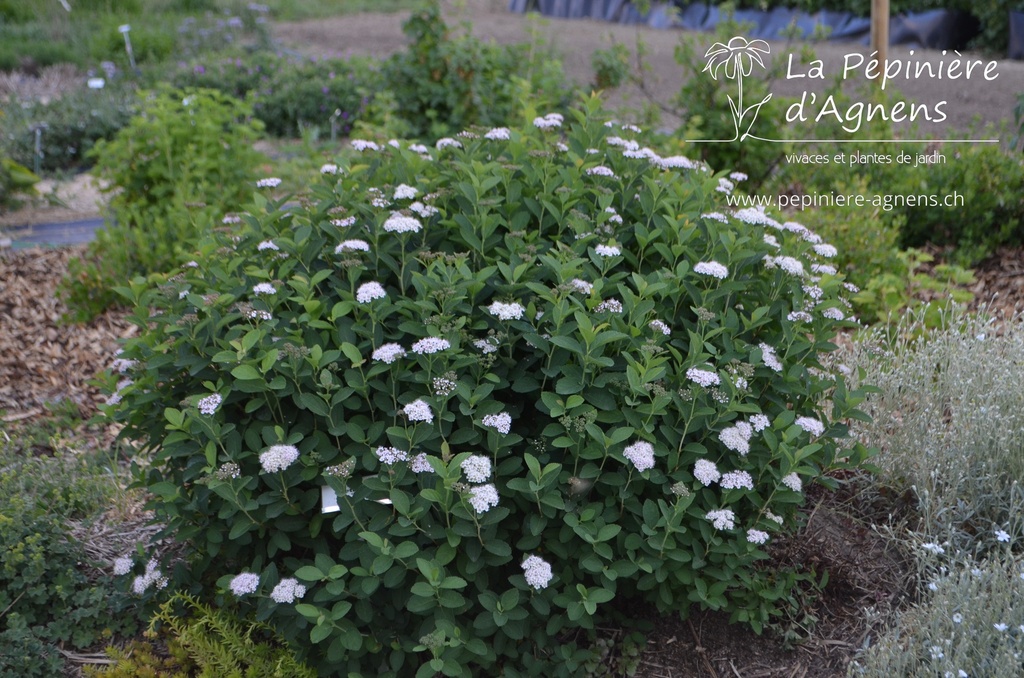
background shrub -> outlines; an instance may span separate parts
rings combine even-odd
[[[526,80],[535,105],[550,108],[564,107],[568,97],[560,62],[551,53],[543,53],[528,45],[499,46],[483,42],[469,35],[452,36],[440,13],[437,2],[430,2],[421,10],[415,11],[402,27],[411,42],[408,50],[394,55],[383,64],[382,74],[395,98],[398,114],[413,127],[411,135],[432,140],[474,124],[487,126],[508,124],[518,110],[524,93],[516,82],[517,77]]]
[[[335,117],[337,133],[347,134],[360,116],[371,93],[379,87],[379,74],[373,60],[356,58],[315,60],[293,57],[262,51],[248,54],[194,62],[178,69],[171,80],[177,86],[192,86],[216,89],[238,98],[249,98],[255,117],[262,121],[268,134],[281,137],[297,137],[305,130],[315,130],[324,137],[331,131],[331,118]]]
[[[41,171],[73,170],[90,164],[87,155],[97,141],[110,138],[125,125],[137,110],[135,92],[125,84],[113,82],[102,90],[88,90],[84,78],[80,86],[64,93],[61,97],[45,103],[39,101],[16,102],[6,107],[0,121],[0,140],[4,154],[31,170],[38,165]],[[42,158],[36,158],[34,126],[43,125],[41,141]]]
[[[109,183],[109,226],[99,231],[82,259],[71,260],[62,289],[73,316],[88,319],[108,307],[117,298],[111,289],[134,275],[167,270],[181,263],[215,219],[239,206],[253,186],[252,179],[262,156],[251,147],[262,131],[249,105],[208,89],[180,90],[165,88],[140,94],[140,113],[110,141],[101,141],[94,150],[96,177]]]
[[[110,578],[97,574],[109,564],[92,562],[72,533],[73,524],[92,520],[109,506],[116,487],[108,470],[97,459],[62,450],[54,457],[25,458],[15,453],[11,444],[0,445],[0,611],[0,676],[44,678],[60,674],[63,663],[58,647],[83,649],[112,634],[133,633],[136,626],[132,616],[124,613],[132,604],[125,594],[113,591]]]
[[[130,285],[141,333],[126,344],[124,357],[138,361],[117,391],[116,419],[153,454],[144,481],[169,532],[192,544],[191,584],[217,585],[225,603],[269,621],[314,665],[336,671],[466,675],[475,672],[533,673],[555,664],[568,676],[594,657],[571,638],[611,612],[612,601],[643,600],[663,611],[686,613],[691,605],[727,610],[759,630],[777,614],[794,577],[753,567],[771,536],[796,527],[804,483],[826,482],[830,469],[859,465],[868,453],[861,446],[836,447],[862,395],[820,363],[846,311],[840,276],[817,272],[832,250],[811,233],[751,211],[734,220],[717,213],[725,180],[680,157],[664,160],[620,137],[634,132],[608,125],[592,110],[537,118],[526,130],[499,128],[439,141],[436,149],[353,142],[357,155],[324,168],[324,180],[294,207],[260,197],[239,228],[202,246],[195,264],[151,287],[138,279]]]

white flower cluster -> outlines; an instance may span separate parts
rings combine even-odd
[[[275,188],[279,186],[282,182],[281,178],[271,177],[267,178],[261,179],[256,182],[256,186],[259,188]]]
[[[222,219],[222,224],[227,225],[231,225],[241,223],[241,217],[235,214],[226,214]]]
[[[257,250],[260,251],[270,250],[275,251],[279,251],[280,248],[271,240],[266,240],[261,242],[257,246]]]
[[[623,220],[621,216],[617,213],[614,207],[608,206],[604,211],[609,214],[608,221],[613,223],[622,224]]]
[[[403,462],[408,460],[408,452],[392,447],[385,447],[381,446],[376,449],[374,453],[380,462],[389,466],[399,462]]]
[[[492,338],[486,339],[477,339],[473,341],[473,345],[485,355],[496,352],[498,349],[497,341]]]
[[[117,357],[111,362],[111,369],[119,374],[123,374],[134,368],[138,365],[138,361],[132,359],[128,359]],[[123,353],[119,350],[117,355]]]
[[[490,508],[497,506],[499,502],[499,496],[496,487],[492,484],[473,486],[469,491],[469,502],[477,513],[480,514],[487,512]]]
[[[830,265],[824,264],[816,264],[811,264],[811,269],[812,273],[819,275],[836,275],[839,270],[835,267]]]
[[[221,395],[215,393],[200,399],[197,403],[197,407],[200,413],[207,416],[213,415],[221,405],[223,400]]]
[[[749,418],[750,424],[756,432],[761,432],[770,425],[770,420],[765,414],[757,414]]]
[[[621,256],[621,249],[615,245],[598,244],[595,248],[596,254],[602,257],[606,257]]]
[[[350,142],[352,148],[359,152],[372,151],[380,151],[380,146],[373,141],[360,139],[355,139]]]
[[[388,232],[399,233],[417,232],[421,230],[422,226],[421,222],[416,218],[404,215],[399,212],[392,212],[383,225],[383,229]]]
[[[366,241],[357,239],[342,241],[335,249],[335,254],[341,254],[347,252],[353,252],[357,251],[368,252],[370,251],[370,246]]]
[[[327,163],[322,165],[320,169],[320,173],[324,175],[334,175],[338,173],[339,169],[337,165],[332,163]]]
[[[434,377],[432,381],[432,386],[435,393],[442,396],[448,396],[456,390],[457,386],[457,382],[455,380],[442,376]]]
[[[558,127],[562,125],[564,119],[562,115],[557,113],[550,113],[541,117],[536,117],[533,121],[534,126],[540,129],[546,129]]]
[[[705,388],[719,385],[721,382],[719,375],[715,372],[694,367],[690,367],[686,373],[687,378]]]
[[[331,220],[330,223],[334,226],[341,228],[346,228],[351,226],[356,223],[356,216],[350,216],[344,218]]]
[[[511,416],[506,412],[485,415],[482,420],[482,426],[493,428],[505,436],[510,432],[512,420]]]
[[[786,315],[787,319],[791,322],[802,322],[809,323],[813,321],[813,317],[808,313],[804,311],[793,311]]]
[[[769,538],[768,532],[754,529],[750,529],[747,533],[747,542],[760,545],[767,542]]]
[[[487,481],[490,477],[492,468],[490,458],[480,455],[475,455],[469,457],[462,462],[460,466],[467,480],[474,483],[482,483]]]
[[[713,483],[718,481],[721,476],[716,464],[710,460],[700,459],[695,464],[693,474],[695,478],[705,486],[709,486]]]
[[[248,311],[247,318],[251,320],[255,320],[268,321],[272,319],[272,314],[267,311],[259,309],[253,309]]]
[[[827,258],[834,258],[839,253],[836,247],[829,244],[821,243],[813,246],[814,251],[820,256]]]
[[[753,429],[750,423],[740,421],[729,427],[722,430],[719,434],[720,441],[729,449],[738,453],[743,456],[749,454],[749,442],[752,436]]]
[[[504,126],[492,129],[485,134],[483,138],[490,140],[510,140],[510,130]]]
[[[234,595],[240,597],[247,594],[251,594],[256,592],[259,586],[260,578],[258,574],[246,572],[237,575],[229,582],[229,587]]]
[[[419,191],[414,187],[404,184],[400,184],[395,189],[393,197],[394,200],[402,200],[415,198]]]
[[[812,435],[820,435],[825,432],[825,425],[813,417],[797,417],[796,424]]]
[[[837,321],[841,321],[845,319],[845,315],[839,308],[833,307],[828,307],[821,311],[823,317],[833,320]]]
[[[286,604],[293,603],[296,599],[300,599],[306,594],[306,587],[300,584],[296,578],[283,578],[275,587],[270,595],[271,599],[280,604]]]
[[[525,311],[523,306],[515,302],[507,303],[495,301],[488,307],[487,311],[501,320],[517,320],[522,318]]]
[[[654,449],[651,443],[644,441],[637,441],[623,450],[624,457],[632,463],[638,472],[642,472],[650,469],[654,467],[655,463]]]
[[[745,471],[740,470],[729,472],[722,475],[720,484],[723,489],[744,489],[753,490],[753,480],[750,474]]]
[[[712,522],[715,529],[723,530],[732,529],[735,527],[734,521],[736,516],[733,511],[728,509],[711,510],[705,515],[705,519]]]
[[[715,190],[727,194],[731,194],[735,187],[734,183],[724,178],[719,178],[718,185]]]
[[[256,295],[271,295],[276,294],[277,290],[272,284],[263,282],[265,283],[259,283],[253,287],[253,293]]]
[[[152,586],[158,589],[162,589],[166,587],[168,583],[167,578],[163,576],[156,559],[150,559],[147,563],[144,574],[137,576],[133,581],[132,588],[134,593],[141,596]]]
[[[410,469],[416,474],[433,472],[433,468],[429,463],[426,453],[419,453],[414,457],[410,463]]]
[[[418,399],[404,406],[403,411],[410,421],[431,423],[434,417],[429,405],[421,399]]]
[[[391,364],[400,358],[404,357],[406,353],[405,349],[400,344],[394,343],[388,343],[382,345],[373,351],[372,355],[372,359],[378,361],[383,362],[387,364]]]
[[[781,372],[783,368],[782,364],[779,360],[773,347],[767,344],[762,342],[758,346],[762,353],[762,360],[766,366],[776,372]]]
[[[435,147],[439,150],[449,147],[462,148],[462,144],[458,140],[451,138],[442,138],[437,140]]]
[[[726,266],[714,261],[707,262],[699,262],[694,267],[694,272],[703,275],[707,275],[719,279],[723,279],[728,276],[728,270]]]
[[[417,214],[423,218],[428,218],[440,212],[437,208],[430,205],[426,205],[419,201],[409,204],[409,210]]]
[[[569,285],[578,292],[585,295],[589,295],[593,289],[593,284],[578,278],[576,278],[570,281]]]
[[[664,170],[671,169],[688,169],[690,170],[697,169],[702,165],[683,156],[669,156],[671,157],[661,158],[654,161],[657,166]]]
[[[428,354],[433,354],[450,348],[451,344],[448,340],[436,337],[427,337],[416,342],[412,346],[412,351],[417,354],[423,355]]]
[[[607,299],[598,304],[595,308],[595,312],[603,312],[622,313],[623,309],[622,303],[616,299]]]
[[[766,256],[764,260],[764,266],[768,269],[780,268],[787,273],[799,277],[803,277],[805,273],[802,262],[800,260],[787,256],[776,257]]]
[[[522,566],[527,584],[538,590],[546,588],[552,579],[553,575],[551,565],[538,556],[533,555],[526,558],[521,565]]]
[[[272,473],[282,471],[287,468],[298,459],[300,452],[295,446],[282,444],[272,446],[260,454],[259,458],[261,466],[266,473]]]
[[[116,559],[113,564],[113,571],[115,575],[122,576],[128,574],[131,570],[134,564],[132,559],[127,556],[123,556]]]
[[[799,476],[795,472],[787,475],[782,478],[781,481],[785,486],[795,492],[802,492],[802,482]]]
[[[375,300],[386,298],[387,294],[384,288],[379,282],[372,281],[363,284],[357,289],[356,296],[357,301],[362,304],[370,303]]]
[[[766,214],[763,208],[759,209],[754,207],[750,207],[738,210],[734,213],[734,217],[745,223],[752,225],[777,226],[777,222]]]
[[[649,324],[650,327],[661,333],[666,336],[671,335],[671,329],[666,323],[659,319],[653,319]]]
[[[585,174],[592,176],[600,176],[612,178],[618,178],[613,171],[607,167],[602,165],[598,165],[587,169]]]
[[[415,143],[408,146],[409,150],[424,156],[429,156],[429,148],[422,144]]]

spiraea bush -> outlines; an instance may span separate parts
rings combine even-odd
[[[724,212],[724,194],[733,182],[681,157],[664,158],[628,139],[636,131],[603,122],[593,102],[569,117],[539,116],[519,129],[483,129],[438,141],[435,147],[355,141],[353,157],[323,166],[323,180],[295,205],[257,193],[253,207],[156,288],[139,279],[122,291],[135,302],[139,335],[126,343],[111,414],[129,436],[146,442],[144,481],[169,529],[195,546],[189,576],[273,624],[322,674],[525,675],[553,666],[570,676],[592,655],[570,642],[567,632],[590,628],[621,601],[645,600],[662,611],[685,612],[693,605],[731,611],[735,618],[762,629],[787,594],[785,573],[757,568],[775,536],[797,527],[803,488],[834,469],[862,464],[868,451],[843,439],[864,395],[823,366],[837,329],[851,325],[841,280],[827,262],[835,250],[805,229],[756,211]]]

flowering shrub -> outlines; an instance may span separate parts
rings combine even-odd
[[[161,519],[196,548],[189,573],[275,625],[316,663],[336,674],[358,671],[412,675],[536,672],[553,659],[571,674],[584,661],[564,634],[587,628],[617,600],[644,599],[663,611],[686,611],[693,604],[722,609],[760,629],[780,599],[778,574],[755,567],[779,532],[795,528],[804,487],[832,469],[862,463],[864,448],[839,443],[862,395],[822,365],[836,330],[850,325],[840,276],[815,273],[831,252],[812,232],[757,211],[723,212],[725,181],[682,157],[664,158],[626,138],[631,132],[601,122],[593,105],[568,119],[548,114],[519,129],[482,130],[439,141],[432,150],[417,144],[355,142],[353,156],[323,167],[323,181],[293,207],[259,192],[250,213],[201,248],[194,261],[153,287],[139,280],[123,291],[137,303],[138,336],[126,342],[111,414],[152,453],[145,479]]]

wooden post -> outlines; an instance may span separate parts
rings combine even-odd
[[[885,71],[885,64],[889,43],[890,7],[890,0],[872,0],[871,9],[871,51],[877,52],[876,56],[880,64],[876,80],[880,79],[881,73]]]

